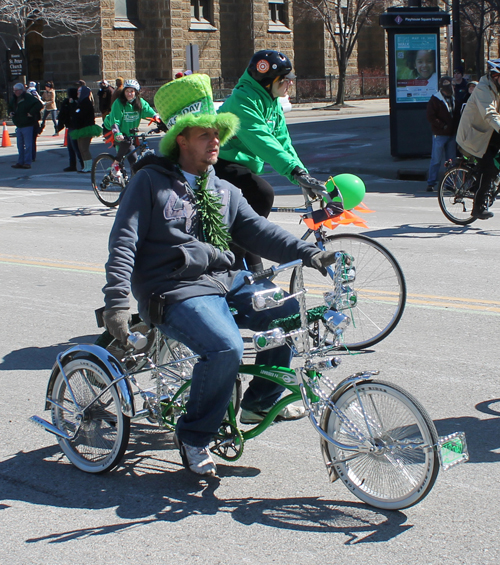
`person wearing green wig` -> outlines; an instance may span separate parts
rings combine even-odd
[[[140,314],[145,323],[154,325],[164,334],[183,343],[198,355],[199,359],[194,367],[187,410],[178,421],[174,438],[185,466],[198,475],[216,475],[216,466],[207,447],[221,424],[231,397],[243,351],[243,342],[238,327],[259,331],[266,330],[273,319],[296,314],[299,304],[292,298],[279,308],[259,312],[253,311],[251,299],[254,291],[274,287],[267,279],[250,286],[243,283],[247,272],[236,269],[234,254],[228,249],[231,242],[275,262],[286,262],[298,259],[326,274],[326,266],[334,262],[335,252],[320,252],[314,244],[302,241],[254,212],[237,188],[216,176],[213,167],[217,160],[220,146],[237,132],[238,120],[232,113],[215,114],[209,76],[195,73],[175,80],[161,87],[154,98],[155,106],[168,129],[160,144],[162,156],[150,155],[135,163],[136,173],[125,191],[110,234],[106,273],[104,321],[109,332],[122,342],[126,341],[130,316],[129,295],[131,291],[137,301]],[[264,379],[254,378],[243,396],[240,420],[245,424],[261,421],[284,389]],[[289,366],[292,354],[287,345],[257,353],[256,363]],[[288,406],[277,416],[284,421],[305,416],[304,407]],[[234,317],[231,308],[238,312]]]

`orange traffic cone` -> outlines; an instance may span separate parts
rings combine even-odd
[[[12,145],[10,139],[9,133],[7,129],[6,122],[3,122],[3,128],[2,143],[2,147],[11,147]]]
[[[66,147],[67,147],[68,143],[68,130],[66,127],[65,129],[64,142],[63,146]]]

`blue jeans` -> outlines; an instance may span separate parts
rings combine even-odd
[[[33,126],[27,126],[29,127],[18,128],[16,129],[17,145],[19,155],[18,160],[18,164],[23,165],[31,165],[33,154]]]
[[[176,428],[179,439],[189,445],[201,447],[206,446],[217,432],[229,403],[243,353],[243,341],[238,327],[259,331],[267,330],[270,322],[276,318],[288,316],[298,311],[298,303],[295,299],[288,300],[279,308],[258,312],[252,310],[251,297],[255,291],[274,287],[267,279],[250,286],[244,284],[243,277],[249,273],[242,270],[236,277],[230,292],[225,296],[203,296],[191,298],[165,307],[163,323],[157,326],[162,333],[185,344],[201,357],[193,369],[191,389],[186,413],[179,420]],[[284,389],[268,380],[256,377],[251,382],[242,402],[242,407],[249,410],[265,409],[273,405]],[[289,367],[291,360],[291,351],[287,345],[257,353],[255,363]],[[233,317],[230,307],[237,309],[238,313]]]
[[[454,160],[456,156],[456,147],[455,136],[433,135],[432,146],[432,151],[427,183],[429,186],[433,186],[437,183],[438,175],[441,166],[447,161],[451,159]]]

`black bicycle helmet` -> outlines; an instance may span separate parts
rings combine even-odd
[[[270,86],[276,77],[287,76],[290,78],[295,78],[292,72],[292,64],[287,56],[277,51],[269,50],[262,50],[255,53],[252,57],[248,66],[248,71],[252,78],[261,84],[265,88]]]

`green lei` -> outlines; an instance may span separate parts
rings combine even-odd
[[[195,192],[196,207],[200,218],[204,240],[212,245],[222,251],[228,250],[231,239],[227,226],[224,222],[220,209],[222,204],[221,197],[217,194],[206,189],[209,176],[207,172],[197,179],[198,188]]]

